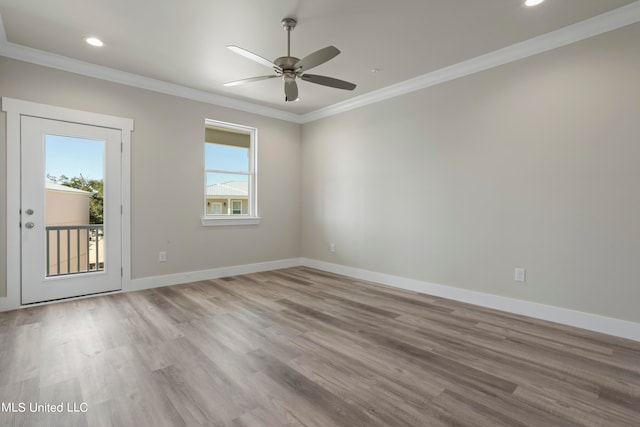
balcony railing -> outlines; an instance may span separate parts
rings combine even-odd
[[[104,271],[104,224],[93,224],[89,225],[46,226],[46,273],[47,277],[64,275],[77,274],[100,271]]]

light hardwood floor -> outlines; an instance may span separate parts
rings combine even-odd
[[[105,426],[481,426],[640,426],[640,343],[373,284],[301,267],[123,294],[98,297],[0,313],[0,400],[4,405],[0,425]],[[30,403],[68,404],[88,410],[74,413],[30,413]],[[25,413],[6,412],[10,403],[25,403]]]

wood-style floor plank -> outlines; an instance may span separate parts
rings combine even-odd
[[[303,267],[293,268],[40,306],[0,314],[0,426],[228,426],[232,427],[281,426],[640,426],[640,343],[436,297],[370,283]],[[86,403],[86,412],[30,413],[29,404],[62,404],[77,408]],[[9,410],[25,403],[25,412]]]

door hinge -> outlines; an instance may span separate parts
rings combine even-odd
[[[123,277],[123,267],[121,267],[121,277]]]
[[[123,153],[123,142],[121,142],[121,153]]]
[[[123,213],[123,205],[121,205],[121,216]]]

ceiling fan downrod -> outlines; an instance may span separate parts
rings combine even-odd
[[[291,18],[284,18],[281,22],[282,25],[285,31],[287,31],[287,56],[291,57],[291,50],[290,48],[291,44],[290,40],[291,36],[291,32],[296,26],[297,22],[295,19]]]

